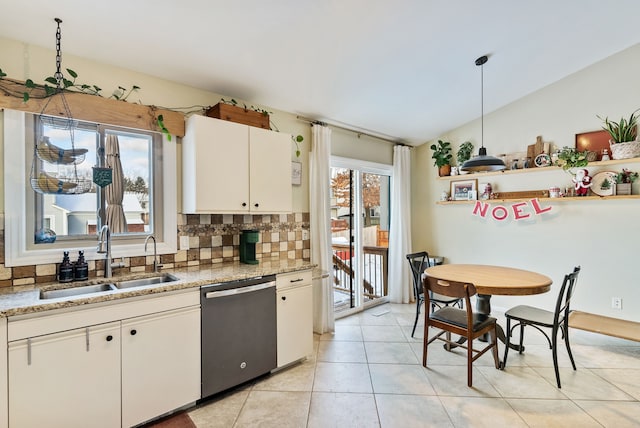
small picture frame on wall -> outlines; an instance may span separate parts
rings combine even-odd
[[[299,162],[292,161],[292,175],[291,179],[292,185],[301,185],[302,169],[302,164],[303,163]]]
[[[452,181],[450,191],[451,199],[455,201],[468,200],[475,199],[477,196],[477,179],[471,179],[467,180]]]

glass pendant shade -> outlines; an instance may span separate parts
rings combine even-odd
[[[506,167],[502,159],[487,155],[487,151],[483,144],[483,136],[484,132],[483,119],[484,115],[483,110],[483,66],[488,60],[488,56],[483,56],[475,60],[476,65],[481,67],[481,147],[479,150],[479,155],[472,158],[463,163],[463,165],[459,168],[463,171],[474,171],[483,172],[504,170]]]

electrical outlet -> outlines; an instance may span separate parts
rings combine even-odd
[[[180,243],[179,241],[180,246],[180,250],[189,250],[189,237],[187,236],[180,236]]]
[[[612,297],[611,305],[612,309],[622,309],[622,298],[618,297]]]

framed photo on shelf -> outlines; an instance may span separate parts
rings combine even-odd
[[[470,179],[466,180],[451,181],[450,187],[451,200],[457,201],[475,199],[474,194],[477,195],[477,179]]]

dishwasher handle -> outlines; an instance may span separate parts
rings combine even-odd
[[[217,291],[211,291],[206,293],[205,296],[206,299],[216,298],[247,293],[253,292],[265,289],[271,287],[275,287],[275,282],[273,281],[271,282],[263,283],[250,286],[229,289],[225,290]]]

